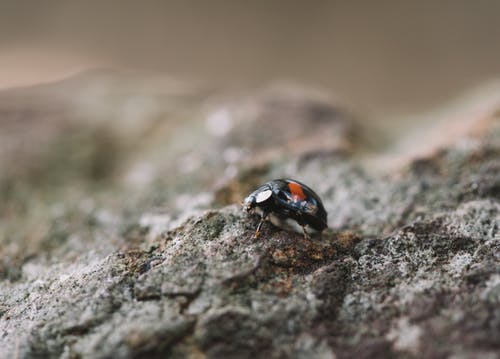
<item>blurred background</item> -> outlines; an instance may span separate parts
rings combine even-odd
[[[201,1],[186,0],[170,1],[85,1],[73,2],[49,0],[43,2],[1,0],[0,5],[0,89],[62,79],[85,69],[99,67],[137,70],[167,75],[230,91],[252,89],[278,81],[291,82],[324,90],[334,95],[343,103],[375,117],[392,117],[419,112],[433,107],[494,79],[500,75],[500,2],[491,0],[395,1],[301,1],[289,0],[243,1],[223,0]]]

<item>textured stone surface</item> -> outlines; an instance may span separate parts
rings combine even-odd
[[[416,357],[498,358],[500,350],[500,139],[498,107],[492,106],[474,120],[464,107],[468,128],[425,157],[416,157],[405,147],[405,157],[388,166],[406,142],[402,133],[390,145],[374,147],[364,121],[351,118],[322,98],[301,92],[271,91],[243,98],[216,98],[191,89],[165,91],[165,82],[135,92],[139,79],[102,78],[101,73],[63,83],[29,90],[29,105],[18,92],[0,94],[3,131],[0,161],[6,170],[1,174],[0,351],[2,357],[124,358],[179,357],[361,358]],[[320,193],[329,214],[329,227],[321,238],[309,239],[264,225],[260,239],[252,238],[258,219],[246,217],[235,203],[260,181],[286,176],[302,180]],[[46,129],[36,150],[26,144],[38,135],[26,130],[33,127]],[[432,127],[432,118],[421,127]],[[449,121],[450,128],[463,122]]]

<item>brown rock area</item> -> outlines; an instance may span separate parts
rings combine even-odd
[[[37,358],[261,358],[459,358],[500,358],[500,99],[477,111],[468,103],[457,116],[428,119],[390,140],[378,138],[368,121],[351,115],[323,96],[308,91],[284,89],[263,90],[257,94],[225,96],[170,80],[94,71],[54,84],[0,92],[0,337],[0,357]],[[259,239],[253,237],[258,220],[242,213],[238,202],[259,183],[278,177],[296,178],[308,184],[321,196],[328,214],[329,229],[312,240],[265,225]]]

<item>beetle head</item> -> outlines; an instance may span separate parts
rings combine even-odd
[[[254,195],[252,194],[245,198],[242,204],[243,208],[246,212],[250,212],[255,208],[256,204],[256,199]]]
[[[271,199],[273,193],[271,189],[267,188],[262,188],[254,192],[247,197],[244,202],[244,207],[247,212],[250,212],[258,206],[262,207],[267,205]]]

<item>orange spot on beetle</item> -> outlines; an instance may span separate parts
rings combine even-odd
[[[303,191],[302,187],[300,184],[293,182],[289,182],[288,185],[290,192],[295,200],[306,200],[306,196]]]

